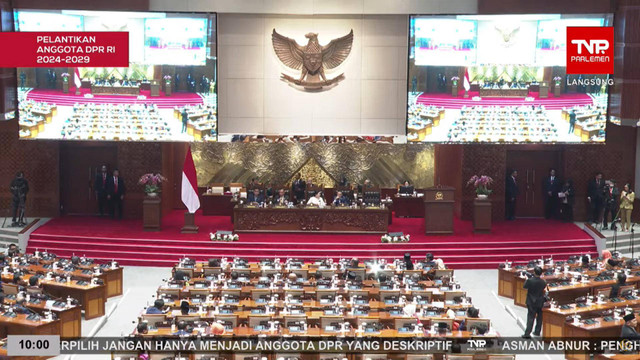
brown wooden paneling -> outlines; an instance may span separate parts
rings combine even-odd
[[[513,169],[518,170],[517,182],[519,187],[519,194],[516,204],[516,217],[544,217],[544,202],[545,196],[542,186],[542,180],[548,173],[551,168],[556,169],[558,178],[562,178],[562,174],[557,170],[560,163],[560,150],[553,149],[556,147],[551,147],[538,150],[508,150],[506,166],[507,174]]]
[[[613,0],[565,0],[561,1],[553,0],[540,0],[536,1],[518,0],[478,0],[478,14],[529,14],[552,13],[568,14],[583,13],[606,13],[612,11]]]
[[[109,175],[117,166],[117,148],[115,143],[93,142],[80,143],[72,142],[60,142],[60,206],[62,214],[85,215],[89,214],[93,215],[98,213],[97,199],[95,192],[94,182],[97,171],[103,165],[107,165]]]
[[[463,190],[462,188],[464,184],[462,177],[462,173],[463,145],[437,144],[434,148],[434,185],[443,185],[455,188],[454,193],[454,212],[457,217],[461,216],[462,206],[461,208]]]

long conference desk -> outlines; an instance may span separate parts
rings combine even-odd
[[[237,205],[234,209],[234,231],[239,232],[305,232],[338,233],[370,233],[383,234],[388,232],[390,209],[377,207],[373,208],[329,207],[324,208],[300,207],[289,208],[285,207],[269,207],[265,208]]]

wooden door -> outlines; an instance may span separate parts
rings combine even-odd
[[[102,164],[107,164],[109,174],[116,167],[117,153],[117,146],[110,144],[93,143],[89,144],[83,143],[62,143],[60,151],[60,199],[61,213],[68,215],[94,215],[98,213],[98,206],[93,182],[99,169]]]
[[[543,190],[543,178],[547,176],[551,168],[557,169],[560,162],[560,152],[556,150],[515,150],[507,152],[507,174],[513,169],[518,170],[517,182],[519,190],[519,195],[516,201],[516,217],[544,217],[544,200],[545,194]],[[562,173],[557,175],[561,177]]]

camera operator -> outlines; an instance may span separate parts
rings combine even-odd
[[[24,177],[24,173],[21,171],[17,173],[15,178],[11,181],[10,185],[10,189],[12,196],[12,222],[11,226],[25,226],[24,216],[25,210],[26,196],[29,190],[28,182]]]
[[[603,229],[608,229],[608,215],[611,214],[611,230],[613,230],[616,225],[616,219],[618,208],[618,200],[620,196],[620,190],[616,187],[616,183],[614,179],[606,181],[604,189],[604,204],[603,225]]]

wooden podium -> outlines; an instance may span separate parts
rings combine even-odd
[[[161,96],[160,95],[160,86],[157,82],[153,81],[150,84],[150,96],[155,97]]]
[[[425,234],[452,234],[453,232],[454,195],[454,188],[445,186],[437,186],[425,189],[424,201],[425,211]]]
[[[473,224],[475,233],[487,233],[491,232],[492,220],[492,206],[491,201],[487,199],[482,200],[475,198],[474,203]]]
[[[161,199],[159,196],[151,197],[147,195],[143,201],[143,225],[145,231],[160,231],[161,225]]]

